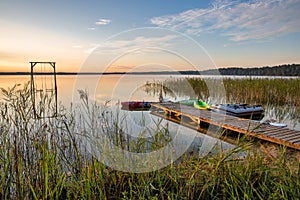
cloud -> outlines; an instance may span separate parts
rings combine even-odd
[[[89,27],[91,28],[89,28],[87,29],[93,31],[97,29],[93,27]]]
[[[94,23],[96,24],[94,25],[106,25],[112,22],[110,21],[112,20],[107,19],[100,19]]]
[[[213,2],[209,8],[200,8],[187,10],[178,14],[155,17],[150,20],[151,23],[157,26],[183,32],[192,35],[198,35],[202,33],[210,33],[219,32],[223,35],[227,36],[230,40],[237,41],[242,41],[254,39],[263,39],[293,32],[300,32],[300,19],[299,14],[300,4],[300,0],[253,0],[243,1],[239,0],[231,1],[227,0],[223,1],[218,0]]]
[[[165,35],[163,36],[148,36],[150,37],[144,36],[135,36],[134,38],[130,39],[120,39],[110,40],[103,43],[97,47],[99,52],[101,52],[101,54],[110,54],[124,52],[124,51],[128,52],[129,51],[138,52],[145,51],[143,52],[150,51],[159,51],[162,49],[167,48],[173,45],[174,45],[174,41],[179,37],[176,35]],[[94,46],[92,50],[96,49]]]

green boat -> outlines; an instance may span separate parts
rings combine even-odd
[[[196,108],[204,110],[210,110],[211,109],[209,105],[205,102],[198,100],[196,102],[195,100],[193,106]]]
[[[189,106],[192,106],[199,109],[206,110],[210,110],[210,106],[206,103],[203,101],[196,99],[189,99],[187,100],[182,100],[177,102],[177,103]]]

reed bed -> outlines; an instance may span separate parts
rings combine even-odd
[[[191,91],[185,87],[188,85],[193,89],[194,97],[199,97],[206,101],[209,98],[210,92],[207,86],[209,84],[214,85],[220,84],[224,85],[224,87],[226,94],[224,97],[227,102],[238,103],[256,103],[266,105],[270,104],[274,106],[291,105],[300,107],[300,78],[296,79],[265,78],[253,78],[248,78],[237,79],[227,78],[220,79],[206,78],[176,78],[170,79],[160,83],[155,83],[158,85],[162,85],[169,90],[165,92],[172,91],[176,91],[178,96],[190,95]],[[161,86],[157,86],[158,90]],[[219,101],[223,101],[220,98]]]
[[[292,79],[270,78],[258,78],[248,77],[239,79],[237,78],[225,78],[221,79],[209,78],[197,78],[174,78],[161,82],[147,83],[144,90],[149,93],[157,94],[159,89],[163,88],[164,94],[174,98],[182,96],[189,98],[199,98],[211,104],[224,103],[242,103],[262,105],[265,109],[265,113],[269,115],[268,117],[278,122],[290,121],[293,127],[300,122],[300,78]],[[210,84],[210,88],[206,87]]]
[[[119,171],[109,167],[90,153],[82,139],[91,135],[98,136],[103,134],[115,141],[115,145],[125,148],[129,148],[133,151],[143,148],[146,141],[139,139],[132,143],[124,135],[125,128],[119,125],[122,118],[105,114],[109,111],[106,106],[93,104],[89,101],[85,92],[81,91],[82,107],[78,108],[71,107],[67,109],[60,105],[57,117],[53,118],[36,119],[33,115],[33,111],[29,89],[29,84],[22,86],[17,85],[11,88],[1,90],[4,97],[0,104],[1,111],[0,122],[0,199],[297,199],[300,195],[299,161],[295,158],[288,162],[286,158],[286,151],[284,147],[275,161],[255,152],[247,155],[244,159],[234,159],[234,155],[240,152],[248,150],[252,144],[248,143],[242,143],[232,150],[215,155],[201,158],[197,156],[185,154],[176,165],[171,163],[162,169],[146,173],[132,173]],[[169,141],[168,131],[164,128],[158,127],[151,141],[154,150]]]

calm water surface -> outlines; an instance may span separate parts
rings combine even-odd
[[[186,76],[178,75],[106,75],[102,76],[96,75],[91,75],[85,76],[82,75],[78,76],[57,76],[58,96],[58,100],[63,105],[67,107],[72,103],[80,103],[80,100],[78,90],[82,90],[87,91],[90,99],[99,103],[104,103],[109,102],[111,106],[116,106],[117,103],[121,101],[127,101],[131,100],[136,101],[158,101],[159,93],[157,92],[147,92],[143,89],[143,85],[148,82],[154,82],[163,81],[171,78],[198,77],[195,75],[190,75]],[[23,84],[30,81],[30,76],[0,76],[0,87],[5,88],[11,87],[16,84]],[[273,108],[267,107],[264,120],[271,119],[276,119],[276,114],[280,108]],[[176,95],[176,91],[164,94],[164,97],[174,101],[188,98],[190,97]],[[282,122],[288,124],[289,128],[300,130],[300,125],[297,120],[295,121],[290,121],[287,119]],[[245,78],[249,78],[249,76],[202,76],[200,77],[219,78],[234,78],[238,79]],[[281,78],[285,79],[294,78],[299,78],[297,77],[257,77],[260,78]],[[41,79],[42,82],[43,77],[37,76],[37,80]],[[222,99],[215,99],[219,103]],[[256,76],[251,78],[257,78]],[[289,113],[286,114],[288,117]]]
[[[106,103],[113,108],[118,108],[118,102],[131,100],[142,101],[158,101],[159,93],[148,93],[143,90],[143,86],[146,82],[163,81],[171,78],[181,78],[184,76],[157,75],[153,76],[149,75],[110,75],[98,76],[94,75],[82,76],[84,75],[76,76],[70,76],[67,75],[63,76],[57,76],[58,96],[58,101],[66,107],[70,106],[72,101],[76,105],[80,105],[81,101],[79,95],[78,90],[83,90],[88,93],[89,99],[101,104]],[[147,112],[143,112],[121,111],[121,113],[126,115],[129,119],[129,122],[133,129],[139,129],[139,125],[135,122],[142,118],[148,123],[151,124],[153,120],[157,120],[156,117]],[[23,84],[30,81],[30,76],[0,76],[0,87],[5,88],[11,87],[15,84]],[[219,143],[224,148],[229,148],[233,147],[229,143],[218,141],[206,135],[197,132],[198,143],[205,139],[205,143],[210,140],[212,145]],[[297,121],[292,122],[287,120],[283,123],[287,123],[289,127],[300,131],[300,125]],[[167,93],[164,97],[174,101],[175,100],[183,99],[188,97],[181,97],[173,94],[169,96]],[[273,118],[274,110],[269,109],[269,114],[268,112],[263,120]],[[195,135],[195,131],[184,127],[183,130],[188,136],[190,132]],[[171,122],[167,122],[171,124],[169,127],[174,130],[179,126]],[[42,82],[44,77],[39,77]],[[200,148],[196,144],[196,149]],[[47,87],[52,86],[49,83]],[[37,81],[39,78],[37,75]]]

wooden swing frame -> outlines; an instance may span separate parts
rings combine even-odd
[[[30,83],[31,87],[31,96],[33,107],[34,117],[39,119],[44,118],[52,118],[57,117],[57,90],[56,71],[56,63],[54,62],[30,62],[31,66],[31,79]],[[54,87],[52,90],[54,97],[54,103],[55,105],[53,114],[49,116],[42,116],[37,112],[36,103],[36,88],[34,79],[34,75],[45,75],[43,76],[53,75],[54,83]],[[34,67],[38,64],[48,64],[52,67],[53,71],[54,72],[34,72]],[[50,89],[45,88],[46,92]]]

